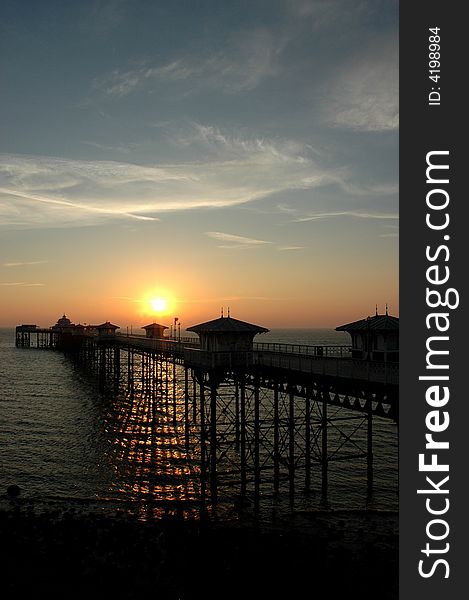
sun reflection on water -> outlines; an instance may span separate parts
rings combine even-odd
[[[133,358],[133,378],[121,377],[125,384],[109,403],[106,421],[108,462],[113,466],[113,478],[108,490],[109,500],[117,500],[132,504],[130,512],[142,519],[157,517],[176,511],[186,517],[200,512],[202,506],[209,514],[214,508],[209,504],[202,504],[202,494],[199,414],[196,422],[192,420],[193,405],[189,406],[190,421],[189,430],[185,428],[186,409],[185,402],[184,369],[171,361],[147,359],[142,364],[142,357],[136,354]],[[236,447],[233,417],[234,385],[228,381],[221,386],[218,409],[219,427],[217,476],[219,492],[218,514],[228,511],[236,519],[240,485],[239,448]],[[258,454],[263,473],[260,492],[263,504],[277,511],[288,505],[288,463],[280,462],[281,477],[279,490],[286,493],[275,496],[272,491],[272,413],[273,409],[272,390],[263,387],[259,395],[259,412],[265,423],[261,429],[262,443]],[[365,501],[366,488],[363,484],[367,464],[363,461],[352,465],[337,461],[330,465],[329,491],[335,506],[354,505],[361,506]],[[394,452],[389,443],[389,425],[375,418],[375,468],[377,487],[382,495],[374,497],[375,506],[386,506],[394,501],[395,489],[393,474]],[[312,493],[300,496],[295,501],[303,511],[320,506],[319,440],[315,436],[312,442]],[[356,427],[355,421],[343,425],[345,434],[334,425],[329,430],[330,453],[338,452]],[[280,442],[284,453],[288,451],[286,434],[287,395],[283,394],[281,406],[284,417]],[[305,423],[305,402],[297,397],[294,411],[299,423]],[[252,399],[246,406],[246,432],[252,437],[253,404]],[[303,431],[299,428],[295,446],[296,455],[301,457],[303,439]],[[247,499],[253,498],[252,468],[248,473]],[[362,427],[354,439],[362,448],[366,442],[365,433]],[[341,416],[337,407],[329,407],[329,417]],[[253,458],[252,441],[247,444],[248,460]],[[298,469],[298,489],[305,474]],[[123,370],[129,369],[127,355],[122,361]],[[315,428],[312,433],[317,437],[319,429]]]
[[[114,479],[109,493],[111,497],[125,498],[126,500],[151,503],[155,503],[154,511],[158,512],[158,503],[184,502],[188,503],[200,501],[200,470],[196,454],[188,456],[184,443],[184,391],[178,384],[178,377],[169,371],[165,374],[165,378],[157,377],[151,382],[151,389],[144,385],[141,375],[141,362],[137,361],[134,367],[134,389],[122,390],[117,398],[111,403],[107,417],[107,431],[110,439],[109,450],[109,461],[114,467]]]

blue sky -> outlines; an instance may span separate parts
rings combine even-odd
[[[3,2],[0,39],[2,106],[0,121],[0,287],[4,325],[29,318],[47,320],[66,309],[79,320],[138,318],[134,305],[141,307],[144,286],[173,295],[176,309],[191,318],[208,317],[220,303],[233,302],[240,318],[265,319],[272,325],[332,326],[388,302],[394,314],[398,313],[398,3],[393,1],[285,0],[240,2],[95,0],[44,2]],[[99,302],[85,301],[83,288]]]

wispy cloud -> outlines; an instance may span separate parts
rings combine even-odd
[[[397,182],[393,183],[391,182],[387,183],[369,182],[350,179],[342,178],[338,183],[347,194],[364,197],[367,196],[397,196],[399,192],[399,186]]]
[[[379,237],[388,238],[398,238],[399,236],[399,229],[398,225],[389,224],[384,227],[388,230],[388,231],[379,235]]]
[[[293,219],[293,222],[304,222],[320,220],[338,217],[349,217],[361,219],[392,220],[397,220],[399,217],[397,213],[364,212],[356,211],[338,211],[334,212],[324,212],[311,214]]]
[[[126,296],[111,296],[110,299],[114,299],[125,300],[130,302],[139,303],[143,303],[144,301],[144,300]]]
[[[5,267],[17,267],[35,265],[44,264],[49,262],[51,261],[43,260],[39,260],[37,261],[25,261],[11,262],[3,263],[4,268]]]
[[[286,298],[281,298],[269,296],[261,296],[239,295],[227,295],[229,296],[224,296],[204,298],[184,299],[178,299],[177,302],[181,304],[197,304],[206,303],[223,302],[252,301],[273,301],[282,299]]]
[[[259,28],[249,31],[240,33],[227,42],[225,49],[205,56],[181,56],[161,64],[153,64],[145,60],[123,69],[117,69],[103,78],[95,79],[93,86],[95,90],[109,97],[120,98],[143,89],[155,89],[162,84],[186,82],[185,93],[210,89],[218,89],[227,94],[235,94],[254,89],[264,78],[276,74],[275,57],[281,53],[285,42],[274,35],[267,28]]]
[[[123,217],[147,221],[159,221],[157,217],[135,214],[118,205],[105,207],[86,202],[86,198],[79,202],[65,200],[29,192],[20,191],[10,188],[0,187],[0,200],[4,197],[4,201],[0,204],[0,214],[3,218],[3,224],[18,225],[53,225],[59,223],[77,224],[98,222],[106,217]],[[16,219],[19,213],[23,215],[23,219]],[[51,190],[51,194],[56,191]]]
[[[102,34],[112,30],[120,25],[125,18],[128,3],[127,0],[94,0],[91,6],[86,10],[91,10],[91,14],[92,18],[85,21],[88,27],[102,35]]]
[[[141,144],[133,143],[119,143],[111,145],[103,144],[97,142],[84,140],[81,143],[85,145],[90,146],[107,153],[111,152],[115,152],[123,154],[129,154],[138,148]]]
[[[174,143],[184,144],[197,159],[192,162],[173,164],[147,165],[108,161],[86,161],[34,156],[0,155],[0,220],[4,226],[31,227],[94,224],[118,218],[155,221],[161,212],[206,207],[221,207],[237,205],[289,190],[308,189],[339,181],[342,175],[339,171],[321,166],[313,159],[307,146],[292,140],[274,140],[228,135],[215,128],[196,124],[185,138],[180,136]]]
[[[46,285],[43,283],[38,283],[18,282],[0,282],[0,286],[4,286],[9,287],[9,286],[24,287],[42,287]]]
[[[225,233],[223,232],[205,232],[205,235],[225,243],[217,247],[227,249],[250,249],[257,248],[269,245],[280,251],[291,251],[304,249],[304,246],[290,245],[278,245],[271,241],[255,239],[243,236]]]
[[[237,235],[220,232],[207,232],[204,234],[219,241],[225,242],[229,245],[224,244],[219,246],[221,248],[252,248],[262,246],[267,244],[271,244],[272,242],[264,240],[260,240]]]
[[[94,80],[94,88],[104,93],[109,96],[119,97],[123,97],[159,80],[173,81],[184,80],[194,76],[200,75],[203,70],[202,64],[196,65],[185,64],[181,59],[159,66],[151,66],[145,62],[126,70],[115,70],[105,78]]]
[[[346,26],[350,29],[358,23],[367,19],[369,17],[381,13],[383,8],[389,10],[393,4],[397,7],[397,0],[360,0],[360,2],[350,2],[350,0],[284,0],[288,13],[302,21],[306,21],[315,29],[324,29],[330,33],[334,25],[342,27]]]
[[[324,102],[323,113],[325,120],[334,127],[367,132],[379,132],[397,130],[399,124],[398,87],[399,79],[398,74],[397,41],[393,38],[383,42],[380,46],[369,48],[360,56],[354,55],[342,68],[340,73],[327,91],[327,101]]]

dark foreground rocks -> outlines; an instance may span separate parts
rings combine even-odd
[[[2,590],[2,598],[111,598],[115,600],[139,598],[185,599],[320,598],[326,593],[328,598],[377,598],[384,600],[397,598],[397,519],[395,515],[345,514],[298,515],[287,525],[265,527],[253,524],[246,525],[168,518],[149,523],[127,518],[77,514],[73,511],[51,511],[39,514],[17,510],[0,511]]]

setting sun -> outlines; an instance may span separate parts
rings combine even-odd
[[[168,307],[168,303],[166,299],[162,298],[154,298],[150,300],[150,305],[153,311],[157,312],[158,313],[165,313]]]
[[[140,296],[139,304],[140,306],[139,317],[145,320],[166,317],[175,311],[177,302],[173,291],[166,288],[158,287],[155,286],[153,289],[149,289]]]

